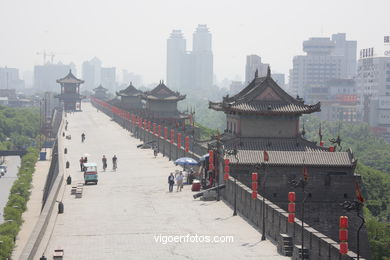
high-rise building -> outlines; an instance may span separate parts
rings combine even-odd
[[[84,89],[89,90],[91,90],[97,87],[101,83],[101,68],[102,70],[101,64],[102,64],[100,60],[96,57],[95,57],[89,61],[87,61],[83,62],[82,67],[82,78],[85,80]]]
[[[376,57],[372,55],[360,58],[358,62],[357,87],[359,95],[360,105],[362,112],[364,121],[368,123],[372,127],[376,128],[377,131],[382,133],[383,137],[387,139],[390,143],[390,57]]]
[[[135,86],[142,86],[143,84],[142,76],[138,74],[131,72],[130,72],[126,70],[122,70],[122,84],[125,84],[127,87],[129,84],[129,82],[133,82],[131,83]]]
[[[186,68],[185,64],[186,60],[186,41],[183,36],[181,30],[173,30],[170,37],[167,41],[167,66],[166,71],[167,83],[171,88],[175,90],[179,90],[187,86],[183,86],[183,75]]]
[[[285,85],[285,74],[281,73],[272,73],[271,76],[276,83],[285,90],[286,86]]]
[[[11,68],[5,67],[4,68],[0,68],[0,89],[19,89],[24,88],[24,81],[19,78],[19,70],[15,68]]]
[[[176,90],[196,91],[209,89],[213,84],[213,64],[212,41],[212,36],[207,26],[205,25],[198,25],[193,35],[193,48],[191,52],[186,51],[186,42],[181,31],[179,30],[173,30],[167,42],[167,81],[169,86]]]
[[[101,84],[107,88],[107,89],[112,91],[115,92],[117,87],[116,80],[116,68],[114,67],[102,67],[101,70]]]
[[[62,77],[68,73],[71,68],[71,66],[69,65],[65,65],[60,62],[56,64],[48,63],[44,65],[38,65],[34,66],[34,88],[35,88],[39,91],[45,92],[44,91],[54,92],[58,91],[58,86],[56,82],[57,79]]]
[[[194,71],[193,71],[195,79],[194,86],[196,90],[206,90],[213,86],[213,64],[212,41],[212,36],[206,24],[200,24],[196,29],[193,35],[193,47],[191,55],[193,60]]]
[[[328,80],[336,78],[351,79],[356,73],[356,41],[347,41],[344,33],[332,35],[332,39],[328,37],[319,37],[311,38],[303,42],[303,50],[307,54],[293,57],[293,66],[292,75],[290,75],[290,88],[299,95],[310,101],[318,101],[327,96],[327,89],[325,85]]]
[[[342,73],[347,79],[351,79],[356,76],[357,64],[357,41],[350,41],[346,40],[346,34],[344,33],[340,33],[336,34],[332,34],[332,41],[335,43],[335,47],[333,51],[333,55],[338,56],[342,56],[343,58],[341,66]]]
[[[261,57],[257,55],[248,55],[246,58],[245,78],[245,84],[243,85],[250,83],[255,77],[256,70],[258,73],[258,77],[263,77],[267,75],[267,71],[269,64],[266,64],[262,63]]]

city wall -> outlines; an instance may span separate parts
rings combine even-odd
[[[259,195],[254,201],[251,196],[251,191],[247,186],[231,176],[226,183],[226,187],[223,193],[223,197],[224,201],[233,207],[234,203],[236,197],[237,213],[254,225],[259,231],[263,232],[263,214],[265,215],[265,232],[267,239],[271,239],[277,244],[279,253],[283,254],[283,236],[291,237],[293,245],[301,245],[301,221],[296,218],[294,223],[288,223],[288,213],[277,205],[266,199],[263,213],[263,198]],[[92,104],[98,109],[105,113],[125,129],[132,133],[134,137],[141,140],[146,144],[151,142],[158,147],[159,152],[172,161],[184,156],[198,159],[208,152],[207,146],[201,145],[190,139],[190,152],[185,152],[184,148],[184,133],[175,131],[175,140],[171,144],[170,131],[172,129],[168,129],[168,138],[164,139],[164,130],[160,137],[151,130],[134,125],[128,117],[127,119],[125,113],[118,112],[118,108],[113,109],[109,104],[102,105],[102,101],[98,100],[100,104],[92,99]],[[350,252],[346,255],[340,255],[338,242],[331,239],[317,230],[305,223],[303,232],[304,236],[304,246],[308,249],[309,259],[314,260],[349,260],[356,259],[356,253]],[[177,133],[182,133],[181,148],[178,148],[177,141]],[[298,259],[298,248],[293,246],[294,250],[292,259]]]

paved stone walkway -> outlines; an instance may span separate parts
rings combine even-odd
[[[82,198],[76,199],[70,192],[70,186],[64,187],[58,199],[64,201],[64,214],[54,213],[37,255],[41,256],[43,251],[50,259],[55,248],[64,248],[65,259],[188,259],[289,259],[276,253],[276,246],[268,241],[260,241],[262,235],[240,217],[232,217],[232,210],[222,202],[205,202],[193,200],[189,185],[184,187],[184,191],[171,193],[168,192],[167,178],[170,172],[178,168],[160,155],[155,159],[152,150],[143,150],[135,148],[140,142],[106,116],[88,104],[82,103],[84,112],[68,115],[69,131],[73,138],[64,142],[68,149],[68,154],[64,156],[70,163],[69,173],[73,179],[73,185],[83,180],[79,167],[79,158],[86,153],[90,154],[88,162],[97,162],[100,170],[98,185],[85,185]],[[160,243],[155,241],[155,237],[160,235],[195,236],[233,236],[234,243]],[[102,172],[101,158],[104,153],[109,159],[108,171]],[[116,172],[112,171],[111,157],[115,154],[118,158],[118,168]],[[83,131],[86,135],[86,143],[81,143],[80,136]]]

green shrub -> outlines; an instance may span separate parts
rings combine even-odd
[[[38,148],[29,148],[28,153],[24,156],[22,158],[20,169],[18,175],[18,179],[13,183],[6,207],[4,209],[4,217],[7,221],[0,225],[0,241],[3,241],[0,246],[0,259],[5,259],[11,255],[14,245],[14,241],[19,231],[22,221],[22,214],[26,209],[26,205],[29,198],[32,178],[32,174],[35,169],[35,164],[38,159]]]

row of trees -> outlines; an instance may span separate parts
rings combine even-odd
[[[39,130],[39,113],[38,109],[32,108],[18,108],[0,107],[0,149],[23,149],[27,148],[28,152],[22,159],[18,174],[18,178],[14,182],[9,195],[7,203],[3,211],[5,222],[0,225],[0,259],[5,259],[10,258],[15,244],[15,239],[22,223],[22,215],[25,210],[30,194],[32,175],[35,169],[35,164],[38,158],[39,149],[37,143],[37,138]]]
[[[363,194],[366,199],[365,206],[365,217],[373,259],[378,260],[390,260],[390,160],[390,144],[386,143],[383,139],[372,134],[368,125],[364,123],[345,123],[321,121],[316,117],[311,115],[303,117],[303,123],[305,127],[306,138],[310,140],[319,142],[320,127],[326,146],[332,145],[329,139],[336,139],[338,135],[342,141],[341,143],[342,151],[351,148],[359,162],[355,171],[362,176],[363,186]]]
[[[390,260],[390,151],[390,145],[383,139],[372,134],[368,125],[364,123],[344,123],[321,121],[318,117],[311,115],[307,115],[302,118],[301,127],[305,127],[305,138],[320,143],[319,131],[322,135],[322,140],[325,141],[325,146],[333,145],[328,139],[336,139],[339,135],[341,139],[341,150],[344,151],[350,147],[359,161],[356,172],[362,176],[363,186],[363,193],[366,199],[366,204],[365,213],[371,248],[374,259],[383,260]],[[225,127],[225,114],[208,109],[208,100],[204,100],[197,98],[189,98],[190,104],[194,104],[196,109],[196,121],[200,126],[202,139],[208,139],[218,131],[222,132]]]

